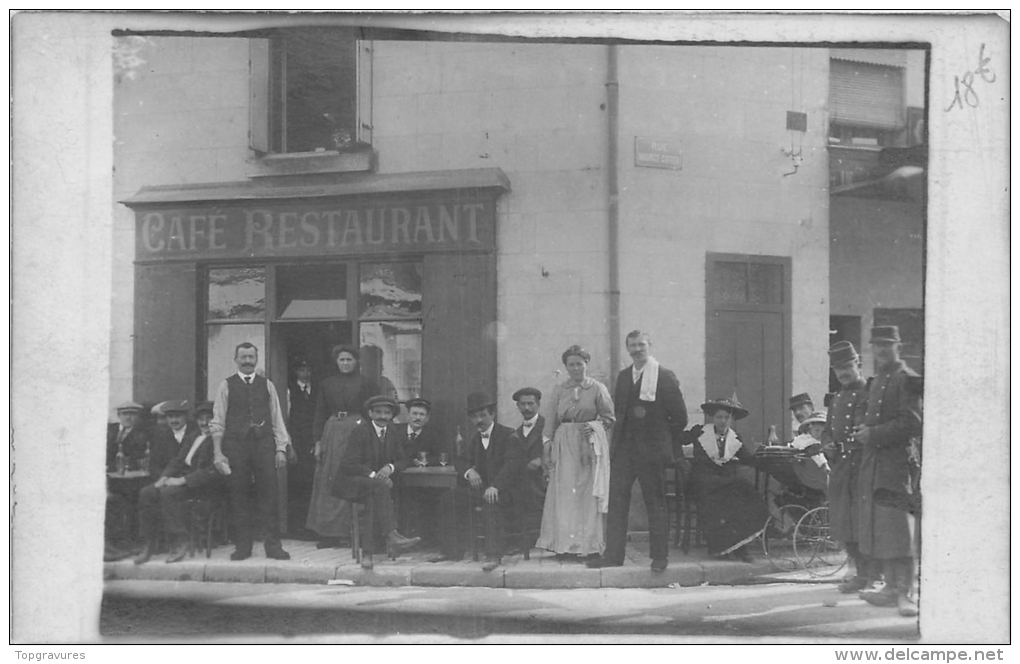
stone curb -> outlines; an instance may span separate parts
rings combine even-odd
[[[234,563],[214,563],[192,560],[169,565],[158,557],[143,565],[134,565],[131,560],[104,563],[104,580],[164,580],[213,582],[325,584],[332,580],[342,580],[352,585],[384,587],[407,586],[452,587],[480,587],[522,589],[636,588],[690,587],[704,585],[739,585],[755,583],[822,583],[838,581],[838,577],[811,577],[806,574],[780,574],[766,561],[746,563],[708,561],[672,563],[663,573],[652,573],[647,564],[629,563],[622,567],[594,570],[579,566],[508,565],[489,572],[482,571],[479,563],[459,562],[395,564],[389,561],[377,561],[374,570],[366,571],[352,561],[340,565],[269,561],[255,559]]]

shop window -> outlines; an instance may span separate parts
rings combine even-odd
[[[348,281],[346,264],[327,264],[323,265],[281,266],[276,269],[277,320],[324,319],[348,319],[347,294]]]
[[[404,319],[421,317],[422,289],[422,263],[378,263],[361,265],[359,307],[361,319]]]
[[[265,361],[266,270],[262,267],[210,268],[208,275],[206,326],[206,375],[207,395],[212,399],[221,380],[237,371],[233,359],[236,346],[245,341],[255,344],[259,351],[261,363]]]
[[[340,27],[280,29],[269,39],[251,39],[251,147],[260,154],[307,153],[367,149],[369,123],[358,118],[365,113],[359,107],[359,46],[356,29]]]

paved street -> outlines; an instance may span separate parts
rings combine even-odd
[[[356,587],[296,584],[260,584],[130,580],[106,582],[100,629],[107,642],[169,641],[272,641],[282,638],[310,641],[456,642],[463,640],[548,642],[592,640],[640,642],[711,641],[766,637],[775,642],[910,642],[918,637],[917,621],[899,617],[894,610],[874,608],[853,596],[839,595],[831,584],[783,584],[644,589],[618,588],[523,590],[488,588]]]

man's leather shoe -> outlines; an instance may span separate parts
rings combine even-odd
[[[406,538],[394,529],[387,537],[387,546],[395,550],[410,548],[419,544],[421,540],[421,537]]]
[[[838,593],[847,594],[857,593],[867,588],[870,582],[867,577],[857,576],[856,576],[843,580],[837,587]]]
[[[441,554],[443,553],[435,554],[426,555],[425,561],[429,563],[436,563],[450,561],[459,561],[463,559],[463,554]]]
[[[900,615],[906,617],[915,617],[919,614],[917,603],[907,594],[900,593],[897,597],[897,607]]]
[[[362,560],[361,566],[363,570],[370,571],[374,569],[374,564],[373,559],[371,554],[364,554]]]
[[[178,546],[170,552],[166,561],[168,563],[175,563],[180,561],[184,559],[188,549],[184,546]]]
[[[495,570],[500,564],[500,560],[497,558],[489,558],[482,566],[482,571],[489,572]]]
[[[239,549],[235,549],[230,556],[230,560],[234,561],[238,561],[245,560],[251,557],[252,553],[250,549],[246,550]]]
[[[654,559],[651,564],[651,571],[658,573],[665,571],[668,565],[668,559]]]
[[[596,569],[611,567],[622,567],[623,563],[621,562],[611,561],[601,556],[597,556],[585,562],[586,567]]]
[[[134,564],[139,565],[143,564],[147,562],[151,559],[153,552],[153,547],[147,544],[142,551],[138,556],[134,558]]]
[[[888,607],[896,606],[898,594],[893,588],[886,586],[879,589],[872,589],[864,590],[858,593],[858,597],[875,606]]]
[[[739,548],[733,552],[734,559],[741,562],[750,563],[754,563],[754,558],[749,549],[745,546]]]
[[[266,550],[266,557],[270,559],[279,560],[290,560],[290,554],[281,547],[276,547],[274,548],[270,548]]]

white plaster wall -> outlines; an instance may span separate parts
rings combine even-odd
[[[144,186],[245,180],[245,161],[248,156],[248,40],[237,38],[201,38],[150,36],[115,39],[113,118],[114,142],[112,286],[112,326],[110,344],[111,406],[132,397],[133,361],[134,212],[117,202],[133,195]],[[166,399],[181,397],[167,394]]]
[[[554,385],[562,351],[575,342],[591,351],[590,374],[605,382],[608,374],[606,237],[605,130],[605,46],[577,45],[375,42],[373,69],[373,145],[379,152],[379,172],[499,167],[509,176],[512,191],[501,198],[498,217],[498,385],[499,417],[503,422],[515,423],[519,417],[509,395],[522,385],[533,385],[547,393]]]
[[[635,328],[652,330],[655,356],[678,374],[693,421],[701,421],[698,406],[705,396],[705,256],[707,252],[743,253],[793,257],[792,392],[825,393],[827,384],[828,300],[828,166],[825,146],[828,51],[819,49],[720,47],[630,46],[620,48],[621,311],[623,332]],[[634,136],[680,141],[683,149],[683,171],[634,167]],[[787,109],[808,113],[807,133],[785,130]],[[804,158],[795,175],[782,176],[793,168],[783,149],[801,150]]]

